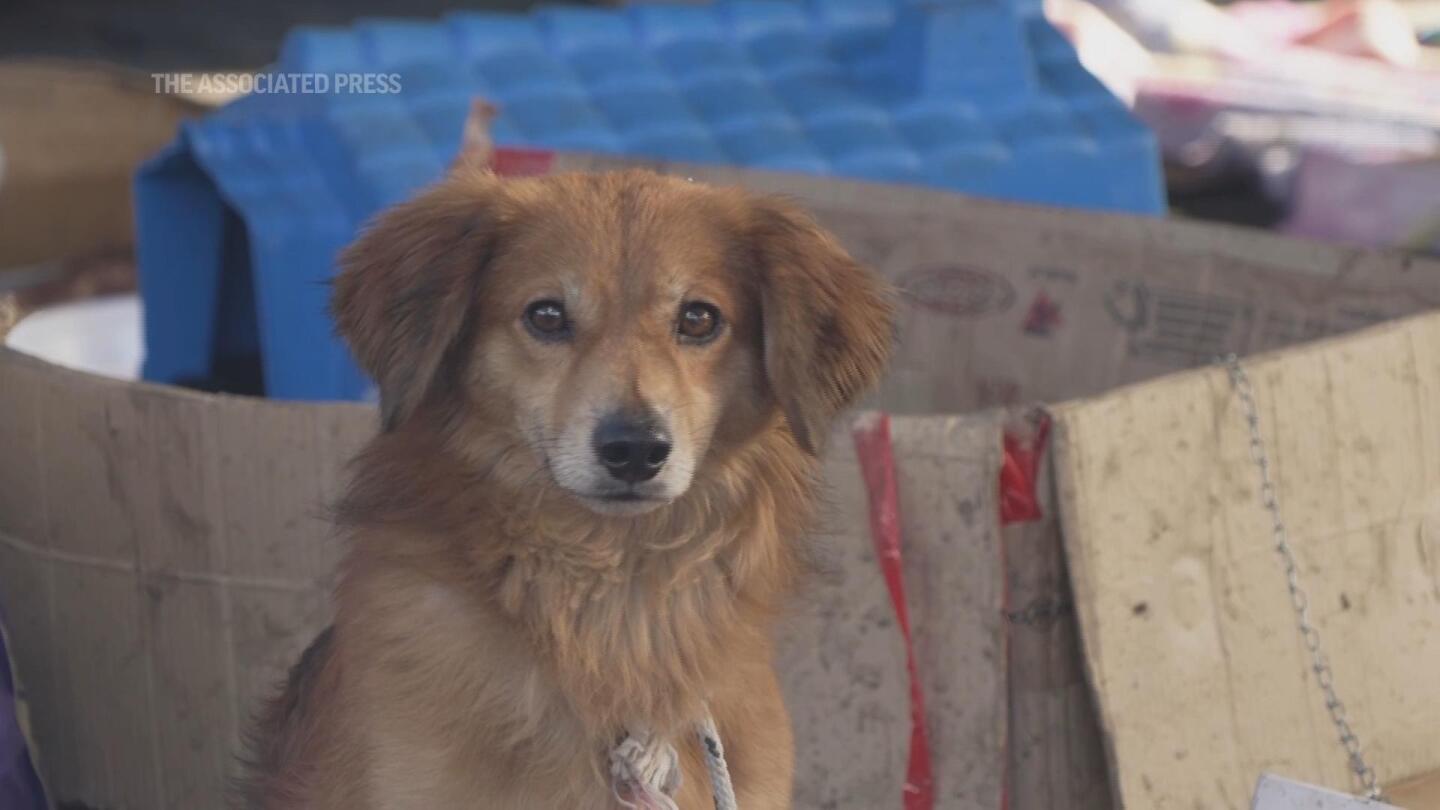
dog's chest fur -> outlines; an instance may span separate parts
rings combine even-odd
[[[751,724],[746,715],[760,705],[771,715],[744,742],[728,742],[742,792],[747,779],[780,783],[780,794],[788,793],[789,733],[770,663],[768,628],[780,594],[794,573],[777,526],[762,520],[729,520],[718,527],[697,513],[659,527],[633,527],[640,535],[603,531],[592,521],[532,520],[502,528],[512,534],[497,542],[444,543],[423,555],[395,550],[423,548],[435,540],[361,531],[339,593],[341,657],[358,682],[354,699],[367,707],[366,733],[372,795],[403,803],[395,791],[435,796],[519,791],[495,806],[584,807],[598,793],[598,807],[610,807],[604,755],[627,728],[644,727],[669,736],[685,751],[687,794],[707,781],[692,740],[694,724],[709,710],[724,725]],[[704,807],[708,794],[701,789],[690,806]],[[452,556],[463,549],[469,565]],[[485,550],[505,549],[498,559]]]

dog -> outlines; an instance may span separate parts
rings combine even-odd
[[[879,381],[892,346],[892,291],[791,202],[642,171],[505,179],[462,165],[432,188],[380,215],[342,255],[331,304],[339,332],[380,390],[381,431],[354,461],[351,481],[334,512],[349,545],[334,594],[335,622],[302,656],[282,694],[264,710],[255,734],[246,801],[265,810],[609,809],[622,806],[606,758],[626,730],[642,728],[675,746],[681,775],[674,802],[684,810],[714,807],[695,724],[711,716],[724,744],[738,804],[746,810],[790,807],[794,744],[772,660],[772,624],[807,572],[806,534],[814,514],[820,449],[838,414]]]

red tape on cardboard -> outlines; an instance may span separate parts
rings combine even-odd
[[[853,437],[868,496],[871,535],[904,640],[910,689],[912,733],[903,802],[904,810],[932,810],[934,803],[934,784],[923,697],[913,646],[903,575],[897,482],[888,414],[875,414],[864,418],[853,428]]]
[[[1000,474],[1000,520],[1002,525],[1040,520],[1043,516],[1037,486],[1040,461],[1043,456],[1050,428],[1049,416],[1041,414],[1032,431],[1022,433],[1006,429],[1003,438],[1003,459]]]

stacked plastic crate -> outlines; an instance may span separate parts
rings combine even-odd
[[[1043,18],[1036,3],[1015,0],[723,0],[712,5],[641,3],[620,10],[551,6],[527,15],[458,13],[438,21],[365,20],[345,29],[296,29],[287,40],[272,75],[322,75],[325,93],[255,93],[182,130],[173,145],[143,168],[137,181],[141,282],[146,308],[146,378],[165,382],[213,376],[229,357],[259,356],[267,395],[301,399],[351,399],[363,396],[368,385],[333,336],[324,306],[335,253],[370,215],[436,178],[455,155],[472,98],[484,97],[500,107],[493,134],[498,145],[607,153],[921,184],[992,197],[1147,214],[1164,211],[1159,162],[1153,138],[1080,64],[1070,46]]]

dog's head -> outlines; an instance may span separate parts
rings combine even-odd
[[[891,309],[883,283],[858,265],[804,213],[785,202],[642,172],[505,180],[463,168],[424,194],[381,215],[343,255],[333,303],[339,327],[363,367],[379,384],[385,430],[442,429],[480,464],[489,463],[497,479],[522,488],[544,475],[594,511],[613,515],[642,512],[681,497],[710,460],[741,447],[784,418],[796,446],[813,454],[835,416],[880,376],[892,342]]]

